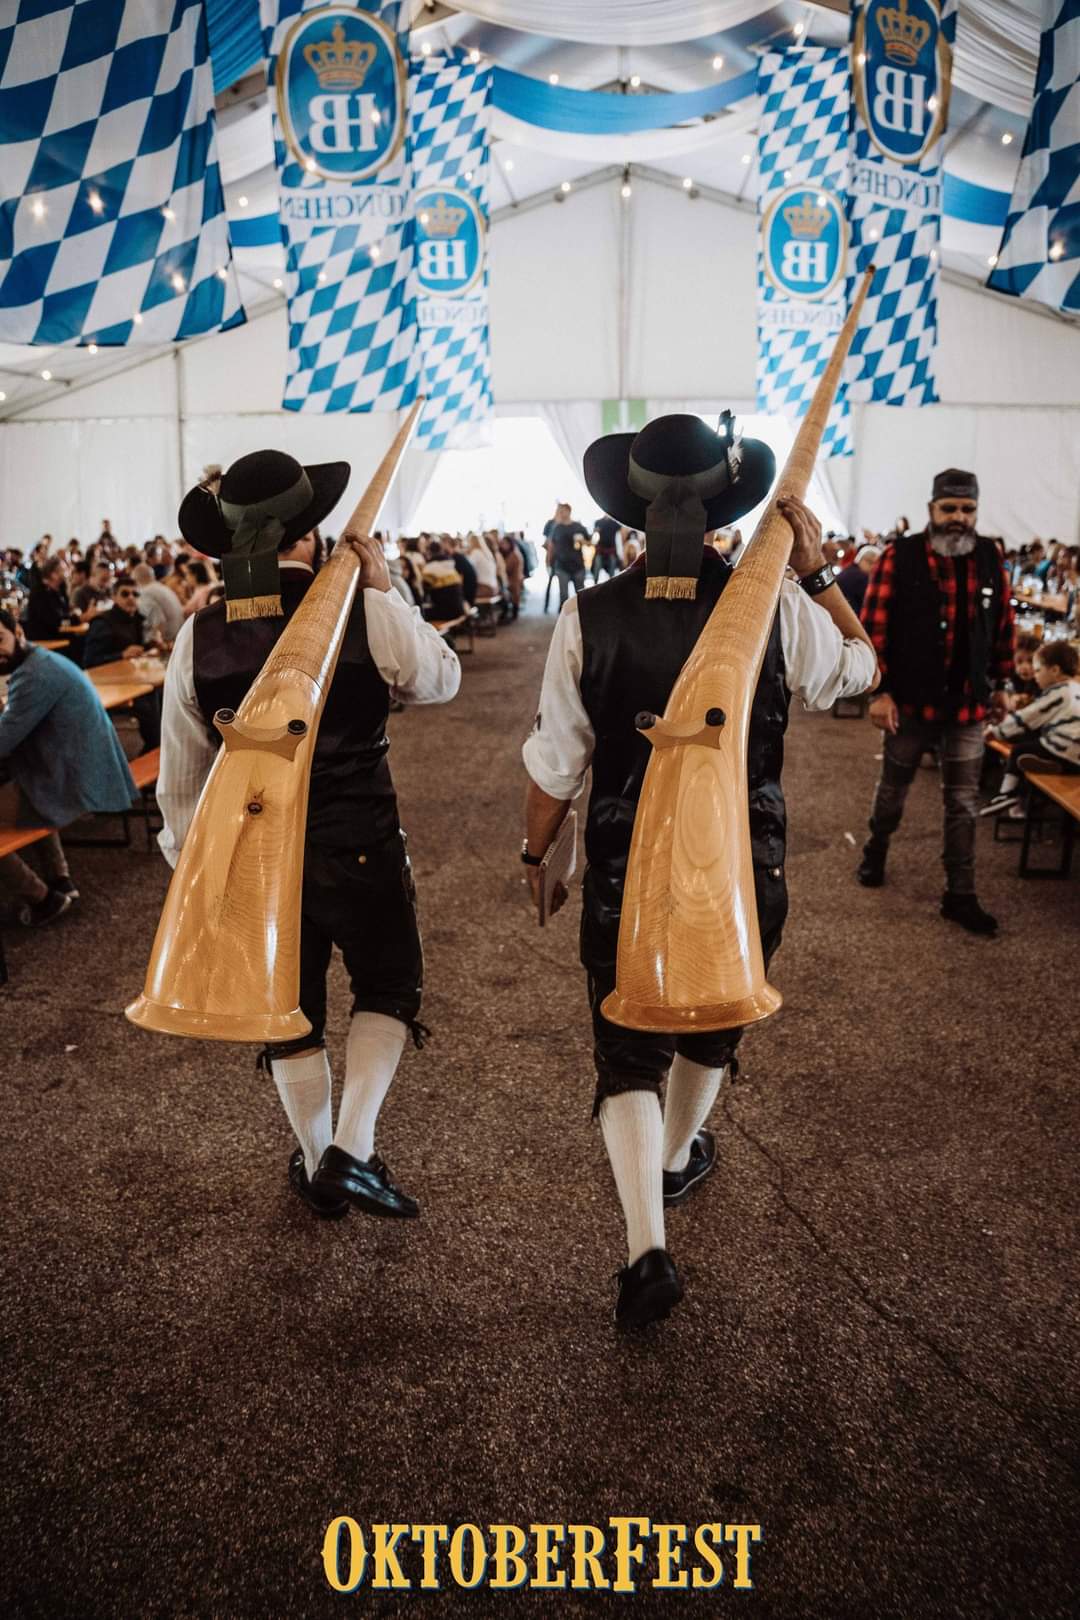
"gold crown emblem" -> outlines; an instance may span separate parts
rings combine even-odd
[[[907,10],[907,0],[898,0],[898,9],[882,8],[876,12],[876,23],[884,41],[885,55],[892,60],[910,66],[914,65],[931,31],[930,24],[925,20],[910,15]]]
[[[807,193],[803,198],[801,204],[793,204],[783,209],[784,217],[793,235],[798,237],[818,239],[830,221],[830,210],[826,207],[815,204],[811,196]]]
[[[421,222],[428,236],[453,237],[466,218],[466,210],[446,203],[445,199],[440,196],[433,207],[425,209],[420,216]]]
[[[351,90],[361,87],[377,53],[375,43],[356,40],[346,40],[344,25],[339,20],[332,29],[332,43],[324,39],[304,47],[303,54],[322,87],[332,90]]]

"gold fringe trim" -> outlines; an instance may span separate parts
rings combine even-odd
[[[284,616],[280,594],[249,597],[244,597],[227,600],[227,622],[266,617]]]
[[[697,579],[693,576],[651,576],[647,578],[645,599],[671,599],[696,600]]]

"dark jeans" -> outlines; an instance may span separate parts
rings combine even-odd
[[[619,571],[619,564],[617,554],[613,552],[602,552],[598,548],[593,557],[591,571],[594,582],[599,582],[601,572],[609,576],[615,576]]]
[[[650,1090],[657,1094],[676,1053],[701,1066],[718,1069],[733,1061],[743,1032],[742,1027],[684,1035],[638,1031],[609,1022],[601,1012],[602,1001],[614,988],[622,881],[591,867],[585,876],[581,933],[581,960],[588,973],[588,992],[592,1015],[597,1082],[592,1113],[595,1118],[605,1097],[633,1090]],[[780,943],[788,906],[783,867],[754,867],[757,913],[766,968]]]
[[[1020,769],[1019,762],[1022,757],[1034,758],[1052,765],[1058,772],[1063,771],[1068,774],[1080,774],[1080,767],[1072,764],[1054,753],[1036,738],[1030,738],[1014,743],[1011,747],[1006,770],[1020,777],[1022,787],[1026,780],[1023,773]]]
[[[132,709],[136,719],[143,745],[143,752],[148,752],[160,746],[161,734],[162,689],[158,688],[152,692],[143,695],[133,701]]]
[[[944,844],[942,856],[948,891],[957,894],[974,894],[974,867],[979,781],[982,766],[984,724],[927,723],[901,715],[898,733],[884,735],[884,758],[871,809],[869,849],[883,853],[901,821],[907,794],[924,751],[937,747],[944,805]]]
[[[423,958],[415,905],[415,887],[403,833],[388,842],[359,849],[328,849],[308,844],[305,851],[301,911],[299,1006],[312,1025],[311,1033],[294,1041],[267,1045],[264,1056],[281,1058],[325,1044],[326,978],[334,945],[340,948],[353,993],[352,1012],[371,1011],[395,1018],[413,1028],[420,1009],[423,974]]]
[[[568,600],[570,583],[574,585],[575,591],[578,595],[584,590],[585,580],[585,570],[583,565],[573,571],[560,566],[555,567],[554,574],[559,586],[560,607]]]
[[[35,905],[47,898],[52,882],[70,875],[66,856],[58,833],[54,831],[32,846],[43,873],[43,878],[17,853],[0,858],[0,887]],[[45,821],[14,783],[5,783],[0,789],[0,824],[25,827],[43,825]]]

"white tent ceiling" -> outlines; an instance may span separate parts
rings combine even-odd
[[[477,50],[500,66],[576,89],[623,88],[627,93],[692,90],[752,66],[760,49],[793,38],[797,26],[814,43],[841,45],[849,24],[843,0],[823,5],[767,4],[767,0],[481,0],[457,9],[415,0],[414,40]],[[753,201],[757,193],[753,99],[714,119],[629,138],[557,135],[495,113],[491,200],[494,234],[523,207],[561,199],[563,183],[575,186],[612,164],[643,163],[655,174],[695,184],[686,206],[708,206],[710,201]],[[1038,44],[1040,0],[962,0],[945,168],[958,178],[1003,192],[1011,191],[1024,133]],[[219,96],[219,153],[230,214],[237,222],[275,213],[277,204],[268,100],[260,70]],[[85,383],[126,369],[148,350],[99,351],[0,346],[0,420],[18,416]],[[945,217],[941,257],[946,270],[983,282],[998,241],[998,229]],[[235,250],[242,291],[249,317],[282,300],[283,252],[274,244]],[[593,43],[605,31],[620,44]],[[972,87],[995,99],[976,99]]]

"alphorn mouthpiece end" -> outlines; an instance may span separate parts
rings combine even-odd
[[[655,714],[648,711],[640,711],[635,717],[635,727],[641,731],[646,731],[651,729],[656,725],[657,717]]]

